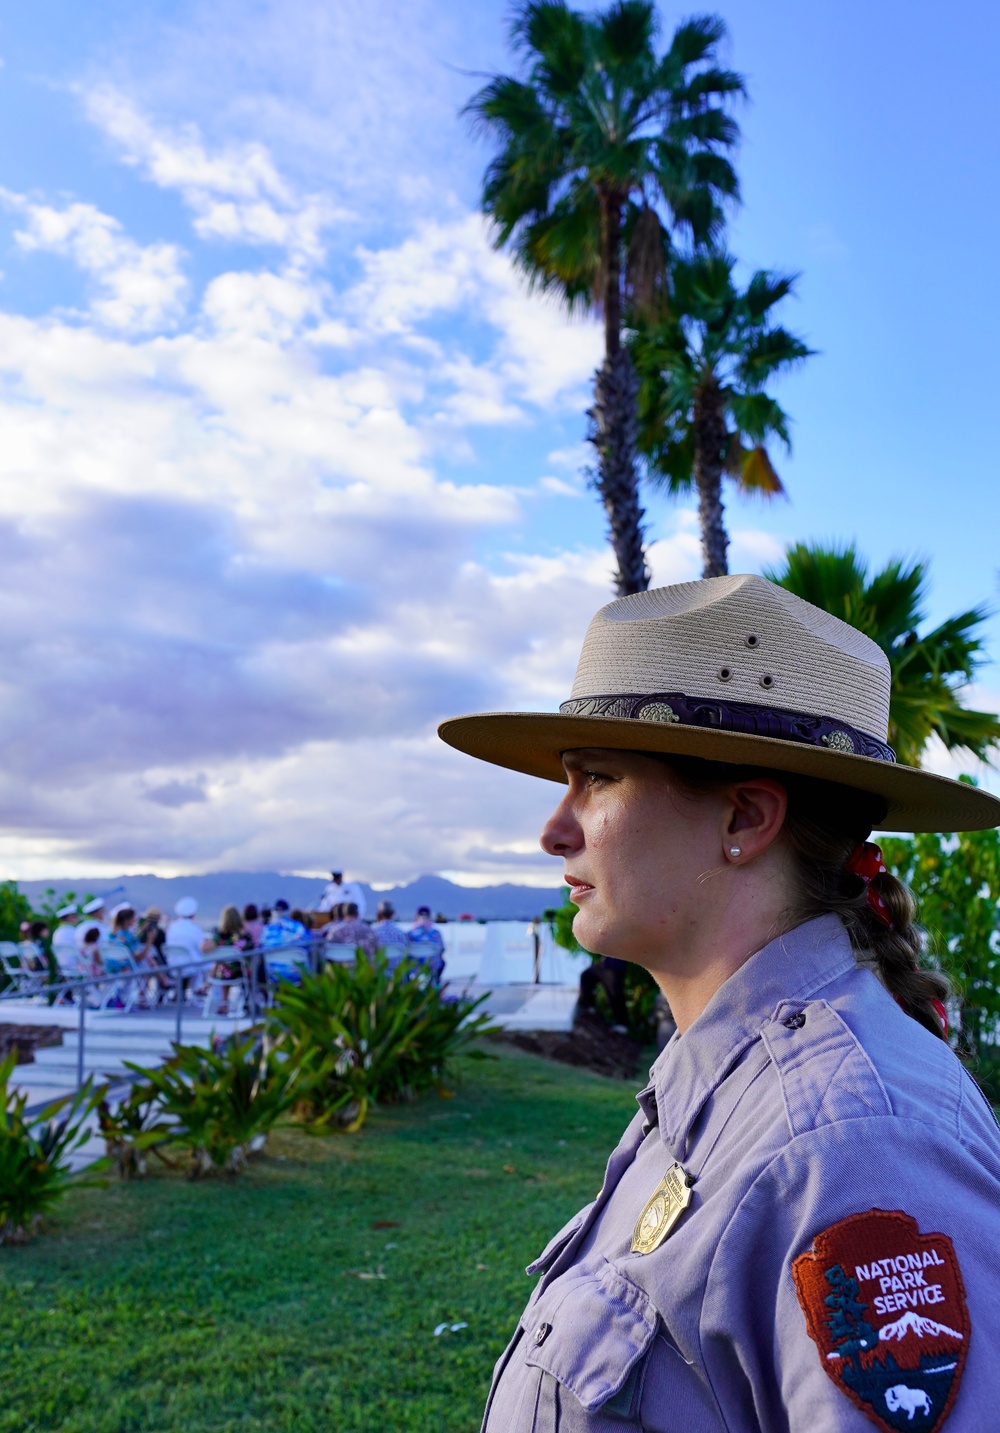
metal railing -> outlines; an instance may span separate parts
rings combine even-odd
[[[199,960],[182,964],[154,965],[92,975],[72,977],[33,985],[26,989],[12,984],[0,991],[0,1002],[43,998],[52,1006],[65,994],[72,994],[78,1008],[77,1089],[84,1083],[87,1013],[104,1013],[110,1007],[88,1005],[87,992],[140,984],[161,983],[164,977],[173,984],[172,1000],[160,1003],[175,1007],[175,1044],[182,1043],[184,1014],[186,1002],[185,987],[193,977],[222,963],[230,967],[240,965],[241,975],[230,980],[220,976],[213,978],[216,985],[242,985],[245,992],[244,1010],[251,1021],[257,1019],[264,1006],[269,981],[266,968],[267,958],[303,956],[311,971],[319,968],[326,943],[321,939],[293,946],[271,947],[244,952],[228,947],[207,954]],[[110,1013],[117,1013],[115,1006],[110,1008]]]

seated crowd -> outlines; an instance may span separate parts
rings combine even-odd
[[[219,961],[191,974],[196,987],[210,976],[222,983],[220,1013],[227,1012],[231,984],[240,981],[248,965],[243,956],[256,951],[262,954],[255,967],[259,982],[298,974],[295,953],[311,947],[322,951],[328,959],[345,959],[358,949],[369,955],[384,948],[392,968],[407,957],[427,965],[435,982],[440,982],[444,967],[444,943],[427,907],[419,907],[413,927],[407,931],[395,922],[396,913],[390,902],[381,901],[374,924],[362,920],[357,900],[342,901],[315,912],[302,912],[280,898],[270,906],[245,905],[242,915],[233,904],[225,907],[210,933],[196,919],[198,905],[192,896],[176,901],[173,920],[165,923],[161,909],[150,907],[141,916],[126,902],[108,911],[99,896],[80,907],[69,904],[57,912],[59,923],[51,938],[51,950],[63,978],[114,975],[135,969],[148,970],[151,978],[138,1003],[143,1004],[174,987],[170,969],[199,964],[218,951]],[[44,969],[49,926],[36,921],[21,931],[21,966],[27,970]]]

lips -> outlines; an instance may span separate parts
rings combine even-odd
[[[564,879],[570,888],[570,900],[578,904],[578,899],[594,889],[592,885],[578,878],[567,874]]]

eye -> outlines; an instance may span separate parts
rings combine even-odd
[[[582,773],[586,786],[598,786],[611,779],[606,773],[594,770],[587,770]]]

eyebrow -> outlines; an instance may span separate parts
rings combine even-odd
[[[609,753],[607,749],[595,748],[575,748],[565,750],[560,753],[563,765],[566,770],[580,770],[597,762],[602,764],[609,759],[613,759],[613,753]]]

